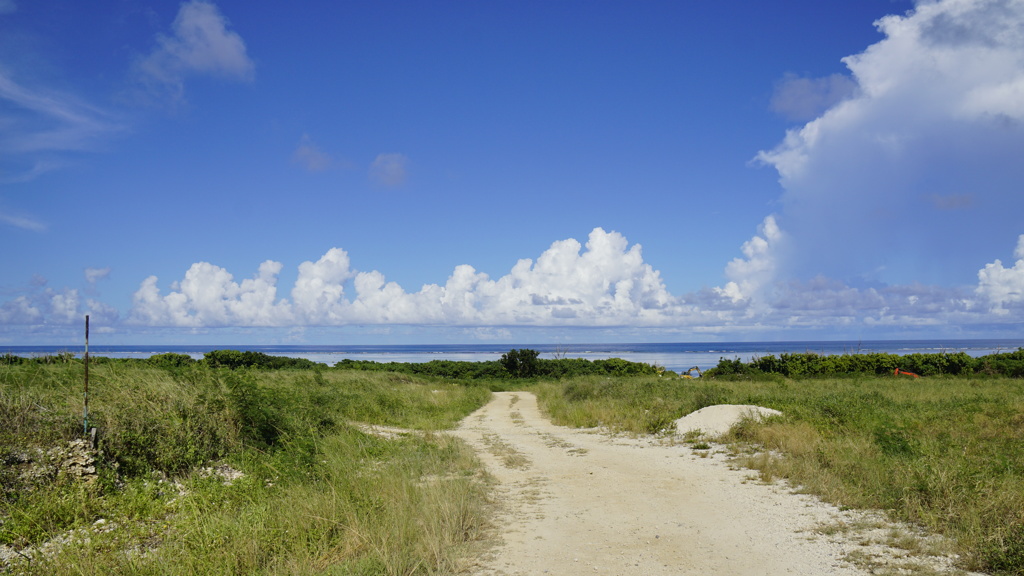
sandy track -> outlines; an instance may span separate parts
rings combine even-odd
[[[731,469],[721,458],[700,458],[692,449],[556,426],[540,415],[535,397],[528,392],[497,393],[491,402],[467,418],[454,433],[472,444],[496,480],[503,510],[499,519],[499,543],[469,570],[479,575],[588,574],[625,575],[708,575],[867,574],[841,559],[858,545],[815,535],[814,527],[841,519],[838,510],[777,486],[752,481],[753,472]]]

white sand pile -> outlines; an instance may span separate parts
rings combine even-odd
[[[715,405],[706,407],[691,413],[675,421],[677,431],[681,434],[698,430],[706,436],[718,436],[726,433],[735,424],[745,418],[752,418],[759,419],[774,415],[781,415],[781,411],[753,405]]]

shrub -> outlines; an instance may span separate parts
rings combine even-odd
[[[154,366],[165,368],[180,368],[194,365],[197,361],[187,354],[169,353],[152,355],[148,360],[148,363]]]
[[[511,377],[516,378],[527,378],[537,375],[539,365],[538,360],[539,352],[531,349],[512,349],[501,357],[500,363]]]
[[[1016,352],[989,355],[973,358],[964,352],[897,355],[884,353],[829,355],[825,356],[812,353],[781,354],[778,358],[773,355],[755,358],[745,365],[740,359],[720,359],[719,365],[706,372],[707,376],[752,375],[759,373],[773,373],[793,378],[814,377],[832,377],[856,374],[892,375],[897,368],[921,376],[937,376],[944,375],[965,376],[974,374],[1024,377],[1024,348]]]
[[[291,368],[308,369],[320,367],[324,365],[307,359],[276,356],[269,355],[261,352],[251,351],[223,350],[215,350],[205,353],[204,362],[211,367],[216,368],[222,367],[231,369],[246,368],[277,369]]]

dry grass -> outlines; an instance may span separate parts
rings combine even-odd
[[[933,377],[911,381],[887,377],[791,380],[776,377],[760,381],[724,379],[681,383],[642,378],[613,382],[591,379],[539,386],[538,395],[546,411],[559,423],[576,426],[606,425],[615,429],[651,432],[657,425],[711,404],[753,404],[781,410],[785,416],[735,427],[730,437],[741,464],[758,470],[763,481],[787,480],[799,489],[842,507],[884,510],[894,519],[947,537],[953,544],[964,569],[1014,575],[1024,574],[1024,381],[1005,378]],[[909,542],[896,537],[891,544],[899,548],[913,547]]]

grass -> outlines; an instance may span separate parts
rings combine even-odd
[[[82,436],[82,364],[71,360],[0,367],[0,542],[21,553],[7,570],[21,574],[450,574],[487,524],[485,488],[478,463],[466,446],[441,433],[488,400],[489,389],[394,373],[321,370],[233,371],[199,365],[161,369],[111,362],[91,370],[90,425],[100,429],[101,448],[92,480],[84,483],[61,466],[66,457],[53,451]],[[534,385],[542,406],[556,423],[585,427],[600,426],[640,434],[670,433],[674,420],[701,407],[724,403],[761,405],[783,411],[783,416],[735,426],[727,440],[758,449],[734,451],[765,480],[781,478],[838,506],[885,510],[890,517],[953,539],[963,568],[998,574],[1024,574],[1024,381],[1004,378],[932,377],[912,380],[878,376],[826,379],[703,380],[594,376]],[[354,422],[420,431],[389,439],[363,433]],[[522,456],[493,441],[488,447],[510,467],[523,466]],[[203,471],[214,465],[243,474],[233,479]],[[891,544],[911,547],[894,534]]]
[[[496,434],[484,434],[483,440],[489,450],[495,457],[499,458],[504,466],[511,469],[524,469],[530,466],[530,461],[525,455],[518,451],[511,445],[503,441]]]
[[[20,574],[450,574],[486,525],[486,486],[473,453],[461,441],[434,432],[448,428],[488,400],[489,390],[395,374],[305,370],[237,371],[199,367],[169,370],[106,363],[90,371],[90,424],[100,428],[101,448],[94,475],[87,483],[70,476],[46,452],[82,435],[81,364],[0,366],[0,468],[0,541],[20,554],[6,570]],[[420,431],[393,439],[364,434],[352,422],[400,427]],[[212,465],[241,474],[232,479],[210,471]]]
[[[760,470],[763,478],[782,478],[839,506],[885,510],[893,518],[948,536],[955,542],[964,568],[999,574],[1024,574],[1024,380],[1003,378],[934,377],[915,380],[873,377],[795,380],[776,377],[759,381],[718,379],[700,382],[648,378],[620,379],[594,378],[543,384],[537,390],[543,406],[557,423],[578,426],[602,425],[635,433],[650,433],[666,429],[666,424],[692,411],[711,404],[753,404],[781,410],[784,415],[760,423],[749,421],[732,429],[729,441],[757,446],[759,453],[745,457],[744,465]]]

